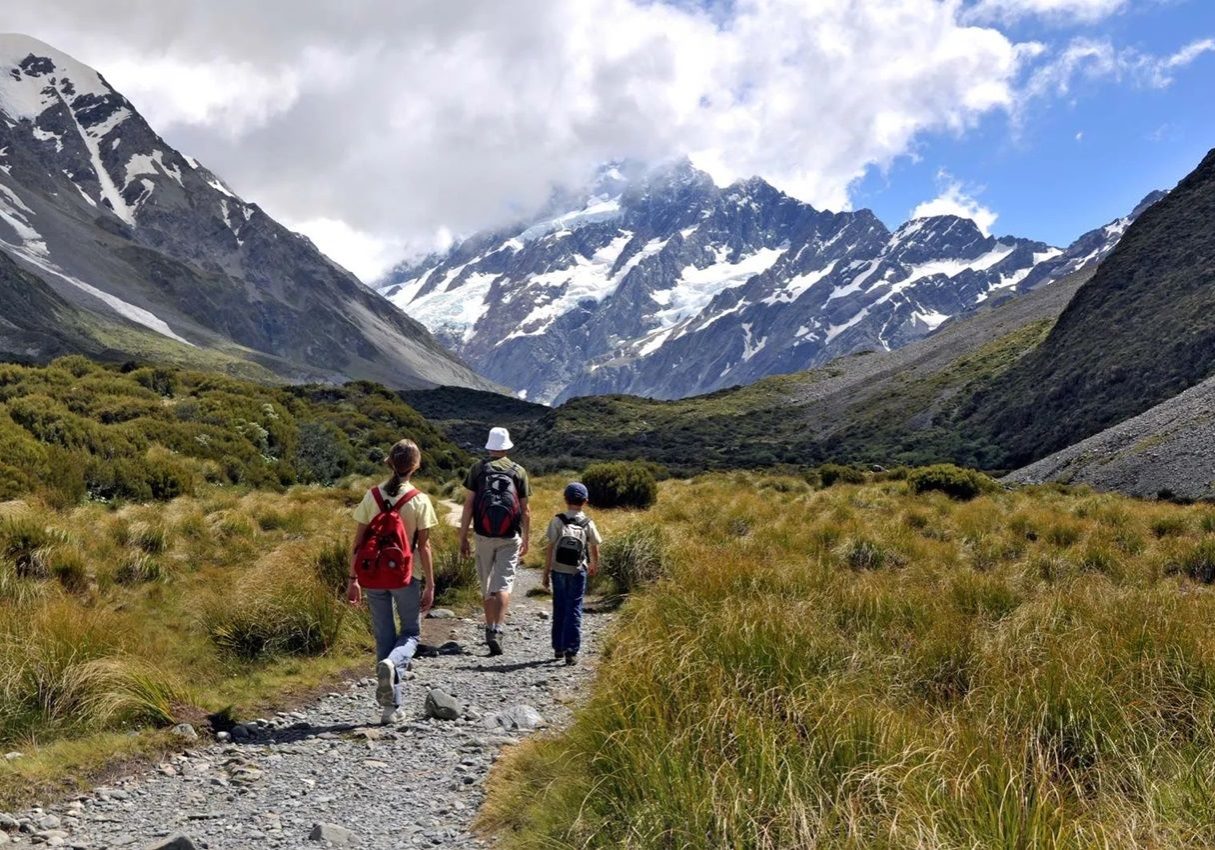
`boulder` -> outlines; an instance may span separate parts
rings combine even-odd
[[[186,835],[179,833],[157,841],[154,843],[146,845],[145,850],[197,850],[197,845]]]
[[[546,726],[547,722],[535,707],[528,705],[516,705],[504,711],[485,717],[483,721],[486,727],[490,729],[502,729],[508,731],[531,731]]]
[[[443,720],[456,720],[461,716],[462,707],[459,701],[449,694],[439,689],[431,689],[427,695],[425,703],[425,712],[428,717]]]
[[[432,619],[452,619],[456,616],[452,610],[443,608],[434,608],[429,611],[427,616]]]
[[[194,741],[199,740],[199,735],[191,724],[183,723],[173,727],[173,733],[178,736],[184,739]]]
[[[355,838],[354,832],[338,825],[318,823],[313,826],[309,839],[316,842],[325,842],[337,846],[345,846],[351,844]]]

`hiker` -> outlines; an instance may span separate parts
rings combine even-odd
[[[514,447],[507,428],[496,427],[491,429],[486,447],[489,457],[474,464],[463,483],[467,491],[460,524],[460,556],[467,558],[474,552],[469,539],[470,524],[475,532],[476,566],[481,585],[485,620],[485,640],[491,656],[502,655],[503,629],[519,562],[529,551],[531,489],[527,473],[522,466],[509,459],[508,452]]]
[[[376,698],[381,710],[381,724],[401,723],[406,717],[401,702],[401,685],[418,645],[422,615],[433,606],[434,576],[429,531],[439,523],[430,498],[409,484],[421,464],[421,449],[412,441],[404,438],[393,446],[384,461],[392,470],[391,478],[369,490],[353,513],[357,523],[347,591],[348,601],[357,605],[361,590],[369,607],[376,646]],[[416,566],[420,563],[424,579],[418,576]]]
[[[549,590],[551,580],[553,605],[552,626],[552,643],[555,660],[563,659],[568,666],[576,664],[581,645],[581,628],[584,599],[588,578],[597,574],[599,565],[599,550],[602,538],[593,520],[583,512],[589,497],[587,488],[581,482],[572,482],[565,488],[564,495],[567,509],[550,520],[546,535],[547,543],[542,585]]]

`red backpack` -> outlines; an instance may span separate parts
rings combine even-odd
[[[365,589],[397,589],[407,586],[412,580],[413,556],[411,542],[399,513],[399,509],[421,493],[416,489],[409,490],[395,505],[389,505],[385,500],[378,486],[371,489],[380,511],[368,525],[356,555],[355,570],[359,585]]]

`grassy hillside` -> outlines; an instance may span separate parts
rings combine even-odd
[[[770,467],[779,464],[805,466],[830,461],[888,465],[932,463],[945,459],[990,469],[1002,459],[999,450],[981,436],[967,435],[956,426],[959,407],[1042,341],[1051,319],[1035,319],[1001,328],[1003,335],[955,346],[926,340],[929,356],[920,361],[921,346],[902,353],[854,355],[815,371],[765,379],[748,386],[676,401],[659,401],[623,396],[577,398],[552,411],[524,432],[525,451],[541,451],[570,465],[605,456],[654,460],[684,474],[713,469]]]
[[[665,578],[626,603],[592,695],[568,732],[523,744],[499,762],[481,822],[515,848],[1092,848],[1211,846],[1215,836],[1215,596],[1203,582],[1215,577],[1215,514],[1209,507],[1184,507],[1053,489],[1000,492],[961,504],[938,494],[913,495],[902,481],[814,491],[800,479],[736,473],[664,483],[658,506],[613,529],[614,540],[664,539]]]
[[[978,396],[965,422],[968,433],[984,435],[1007,453],[1002,465],[1018,466],[1065,447],[1171,397],[1211,375],[1215,367],[1215,155],[1214,150],[1169,195],[1146,211],[1128,230],[1111,256],[1104,261],[1089,284],[1079,291],[1043,344],[998,383]]]
[[[200,482],[280,489],[294,483],[329,483],[350,474],[374,474],[386,448],[406,434],[420,443],[431,477],[450,478],[465,466],[467,457],[393,393],[366,381],[343,386],[269,386],[229,377],[162,367],[109,367],[73,355],[43,367],[0,365],[0,439],[6,448],[0,459],[0,500],[36,491],[52,505],[67,506],[86,498],[103,501],[165,499],[191,493]]]

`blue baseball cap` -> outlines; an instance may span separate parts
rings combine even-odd
[[[564,498],[568,504],[586,503],[589,499],[589,492],[584,484],[577,482],[573,482],[568,484],[564,491]]]

